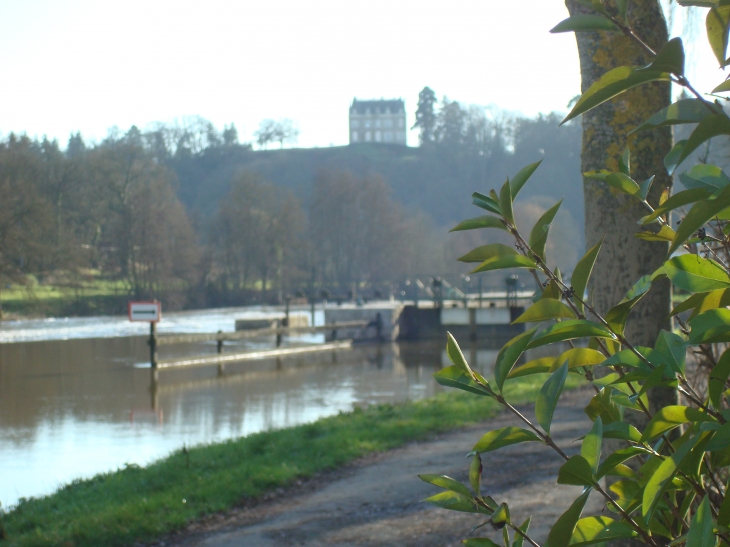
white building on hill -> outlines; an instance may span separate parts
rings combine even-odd
[[[356,144],[366,142],[378,142],[403,145],[407,145],[406,134],[406,115],[404,101],[400,99],[386,100],[370,100],[362,101],[354,99],[349,111],[350,144]]]

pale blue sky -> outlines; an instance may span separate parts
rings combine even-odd
[[[447,2],[412,1],[290,0],[197,0],[0,0],[0,136],[13,131],[59,139],[64,146],[70,132],[81,131],[88,140],[100,139],[115,125],[122,129],[193,115],[203,116],[220,127],[234,121],[244,142],[264,118],[292,118],[301,130],[299,146],[327,146],[347,143],[347,111],[352,98],[403,98],[411,120],[421,87],[429,85],[440,95],[468,103],[496,106],[530,115],[562,109],[579,90],[579,72],[574,35],[549,35],[549,29],[568,15],[562,0],[451,0]],[[708,86],[723,79],[719,71],[703,69],[699,82]]]

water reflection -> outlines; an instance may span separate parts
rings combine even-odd
[[[217,441],[266,429],[295,425],[363,405],[428,397],[441,389],[432,379],[432,374],[448,362],[441,342],[355,346],[352,350],[297,355],[285,358],[227,364],[222,376],[215,366],[161,371],[159,383],[151,387],[146,337],[57,340],[0,345],[0,502],[7,508],[20,498],[47,494],[69,481],[122,467],[127,463],[143,465],[182,446]],[[162,347],[160,358],[216,352],[214,343]],[[466,346],[465,353],[482,373],[488,374],[497,350]],[[253,346],[271,344],[270,340],[246,341]],[[228,347],[232,353],[242,348]]]

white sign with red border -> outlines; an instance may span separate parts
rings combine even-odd
[[[128,303],[128,315],[130,321],[155,322],[159,322],[161,319],[161,303],[157,301],[137,301]]]

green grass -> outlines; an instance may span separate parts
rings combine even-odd
[[[131,466],[86,480],[78,480],[47,497],[24,500],[2,518],[7,538],[0,546],[127,546],[140,541],[149,541],[177,529],[202,516],[231,508],[247,498],[251,498],[322,471],[334,469],[369,453],[383,451],[442,432],[484,420],[498,412],[498,404],[489,398],[451,391],[429,399],[397,405],[379,405],[323,419],[311,424],[256,434],[240,439],[178,451],[146,468]],[[512,380],[504,393],[511,402],[523,402],[534,399],[546,377],[542,375]],[[571,374],[567,385],[574,388],[583,380]]]

